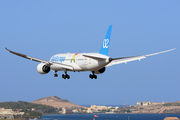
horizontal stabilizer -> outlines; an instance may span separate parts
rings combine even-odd
[[[99,60],[103,60],[107,59],[107,56],[99,54],[94,53],[92,54],[83,54],[84,57],[93,58],[91,59]]]
[[[122,59],[126,59],[134,57],[139,57],[137,56],[130,56],[128,57],[124,57],[116,58],[112,58],[112,60],[117,60]]]

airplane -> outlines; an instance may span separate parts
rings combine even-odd
[[[107,67],[123,63],[127,64],[127,62],[144,59],[144,58],[155,55],[171,51],[177,48],[175,48],[168,50],[151,54],[138,56],[121,57],[117,58],[111,58],[108,54],[109,49],[112,26],[111,24],[108,28],[107,32],[104,39],[99,52],[97,53],[73,53],[61,54],[57,54],[52,56],[49,61],[36,58],[28,56],[24,54],[18,53],[10,50],[5,47],[5,49],[11,53],[24,58],[28,59],[32,61],[40,62],[37,66],[37,72],[41,74],[47,74],[52,69],[55,73],[54,72],[54,77],[58,77],[57,71],[64,71],[65,74],[62,74],[62,78],[67,79],[65,78],[70,79],[70,77],[67,73],[68,71],[72,71],[76,72],[76,71],[80,72],[85,71],[90,71],[93,73],[89,75],[89,78],[93,79],[93,78],[97,79],[97,75],[95,74],[101,74],[105,72],[106,68]]]

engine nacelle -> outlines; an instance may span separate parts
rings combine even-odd
[[[94,72],[96,74],[100,74],[104,73],[106,68],[104,67]]]
[[[38,64],[37,68],[37,72],[41,74],[46,74],[50,71],[50,67],[43,63],[39,63],[41,64]]]

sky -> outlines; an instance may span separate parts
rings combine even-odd
[[[140,0],[136,1],[132,0],[127,1],[117,0],[93,0],[89,1],[79,0],[78,1],[72,0],[55,0],[51,1],[45,0],[32,1],[16,0],[0,0],[0,51],[1,57],[0,61],[1,65],[0,74],[0,102],[13,101],[26,101],[30,102],[41,98],[55,95],[63,99],[67,99],[73,103],[80,105],[124,105],[122,104],[134,105],[138,102],[144,101],[161,102],[174,102],[180,100],[179,94],[180,90],[180,41],[180,1],[176,0],[154,0],[148,1]],[[67,72],[72,77],[68,80],[64,80],[61,76],[64,72],[58,72],[59,77],[55,78],[52,69],[48,74],[44,75],[39,74],[36,69],[38,62],[28,60],[12,54],[5,50],[5,48],[37,58],[48,60],[55,54],[60,53],[65,53],[69,52],[74,53],[95,52],[99,51],[109,25],[113,25],[112,29],[111,40],[109,51],[109,56],[114,57],[122,57],[138,55],[144,55],[175,48],[176,50],[158,55],[149,57],[140,61],[135,61],[108,67],[104,73],[98,75],[98,79],[90,79],[88,75],[92,72]]]

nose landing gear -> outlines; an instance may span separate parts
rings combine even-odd
[[[58,77],[57,71],[55,71],[54,77]]]
[[[89,78],[93,79],[93,78],[97,79],[97,74],[96,76],[92,70],[92,74],[89,75]]]
[[[54,74],[54,77],[58,77],[58,74]]]

